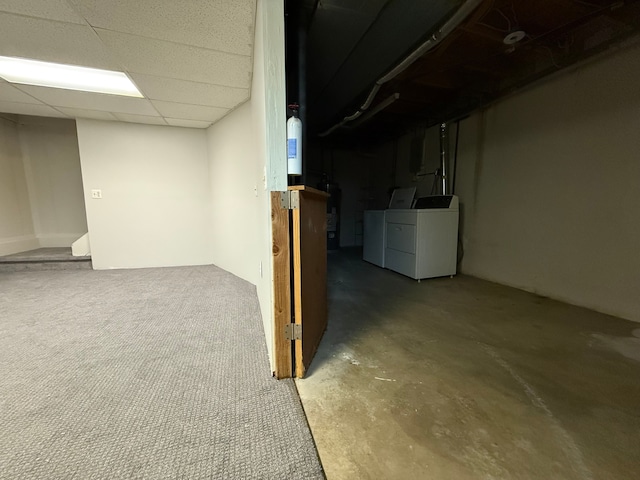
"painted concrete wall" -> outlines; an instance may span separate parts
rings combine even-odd
[[[284,73],[284,17],[282,0],[258,1],[257,10],[251,99],[208,129],[207,137],[210,160],[211,216],[212,235],[211,239],[213,263],[255,284],[257,289],[270,359],[273,367],[273,298],[272,239],[269,191],[285,190],[287,186],[286,169],[286,131]]]
[[[334,153],[335,161],[335,179],[341,189],[339,217],[339,243],[341,247],[358,246],[363,245],[363,223],[364,211],[367,207],[367,195],[369,163],[367,158],[360,156],[356,152],[346,151],[339,151]]]
[[[204,130],[79,119],[77,125],[87,217],[94,269],[154,267],[207,264],[211,263],[210,231],[210,214],[211,198],[206,134]],[[102,199],[91,199],[92,189],[101,189]]]
[[[373,143],[356,145],[352,148],[322,149],[318,146],[312,146],[307,157],[319,181],[320,176],[317,172],[325,173],[341,187],[340,247],[362,246],[363,211],[367,210],[386,209],[390,199],[390,190],[394,187],[416,187],[418,196],[429,195],[433,186],[434,176],[423,175],[439,168],[439,127],[416,130],[400,137],[397,141],[377,144]],[[412,172],[410,166],[410,155],[412,139],[417,136],[423,139],[424,152],[418,176]],[[454,127],[450,141],[454,143]]]
[[[35,233],[41,247],[68,247],[77,239],[87,232],[87,227],[76,126],[73,120],[38,117],[20,116],[19,134],[29,194]]]
[[[395,184],[392,175],[393,144],[387,144],[347,150],[336,150],[330,153],[333,162],[332,171],[328,174],[339,186],[341,190],[340,215],[340,247],[361,246],[363,242],[363,219],[365,210],[384,209],[388,206],[389,199],[388,190]]]
[[[434,180],[435,176],[430,174],[440,168],[441,161],[440,156],[440,127],[436,126],[428,129],[419,129],[400,138],[397,143],[397,163],[395,181],[396,185],[400,187],[416,187],[416,197],[421,197],[439,193],[440,184],[434,185]],[[423,148],[419,172],[414,172],[410,165],[411,159],[411,145],[414,138],[420,138]],[[451,141],[455,132],[455,125],[450,126]]]
[[[640,220],[640,88],[640,45],[636,44],[550,80],[507,99],[463,122],[461,129],[457,190],[462,202],[462,231],[465,250],[462,271],[474,275],[640,322]]]
[[[36,248],[39,246],[34,231],[30,204],[17,123],[17,117],[3,114],[0,118],[0,255],[6,255]]]
[[[388,190],[396,183],[393,177],[393,144],[369,144],[347,148],[331,148],[317,144],[310,143],[305,154],[307,162],[309,185],[316,188],[321,181],[322,175],[326,174],[330,181],[338,185],[341,191],[340,212],[340,247],[346,247],[362,245],[362,236],[364,211],[370,209],[385,209],[389,202]]]

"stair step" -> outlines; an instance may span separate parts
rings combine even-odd
[[[31,271],[54,270],[88,270],[92,269],[91,256],[77,257],[71,256],[71,248],[41,248],[36,250],[28,251],[0,257],[0,272],[14,272]]]
[[[0,262],[0,271],[5,273],[10,272],[37,271],[64,270],[92,270],[92,265],[90,258],[89,260],[71,261],[44,261],[10,262]]]

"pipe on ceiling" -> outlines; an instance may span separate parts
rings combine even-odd
[[[379,103],[372,109],[368,111],[363,115],[355,122],[348,128],[354,128],[359,125],[365,122],[389,106],[400,98],[400,94],[396,92],[388,97],[384,100]]]
[[[467,0],[461,6],[446,22],[421,45],[398,64],[389,72],[377,80],[367,98],[360,108],[352,114],[343,118],[343,120],[317,136],[322,137],[327,136],[337,129],[361,116],[371,105],[382,85],[390,81],[404,71],[420,57],[432,49],[436,46],[459,25],[479,6],[482,0]]]
[[[442,123],[440,126],[440,156],[441,164],[440,168],[441,182],[441,195],[448,195],[448,165],[449,161],[448,156],[449,143],[448,136],[448,127],[447,123]]]

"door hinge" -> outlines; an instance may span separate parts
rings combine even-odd
[[[280,200],[281,208],[289,210],[299,209],[299,191],[295,190],[289,190],[280,192]]]
[[[285,325],[285,338],[290,341],[297,340],[302,340],[302,325],[300,324],[290,323],[292,324]]]

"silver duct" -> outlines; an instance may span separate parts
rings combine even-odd
[[[421,45],[404,59],[389,72],[376,81],[366,100],[358,110],[352,114],[343,118],[343,120],[317,136],[324,137],[330,134],[335,130],[356,119],[366,111],[370,106],[382,85],[388,82],[405,70],[419,58],[436,46],[460,24],[479,6],[482,0],[466,0],[461,6],[453,15],[450,19],[446,22]]]
[[[448,195],[448,169],[449,157],[448,130],[448,125],[445,123],[441,123],[440,128],[440,153],[441,167],[440,165],[441,173],[441,195]]]

